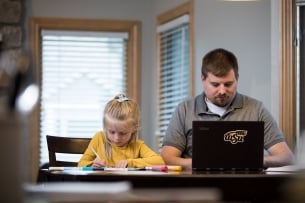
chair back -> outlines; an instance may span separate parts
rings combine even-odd
[[[88,146],[90,141],[91,141],[91,138],[85,138],[65,137],[47,135],[46,137],[47,139],[47,143],[49,155],[49,166],[77,166],[77,162],[68,160],[66,161],[61,160],[57,160],[56,155],[56,153],[75,154],[83,154]]]

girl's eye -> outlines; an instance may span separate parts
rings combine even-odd
[[[114,134],[116,132],[113,131],[109,131],[110,134]]]
[[[121,136],[123,136],[127,134],[128,133],[122,132],[118,134]]]

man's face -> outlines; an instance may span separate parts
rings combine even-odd
[[[208,73],[207,77],[205,79],[202,75],[201,77],[203,86],[207,99],[214,104],[221,107],[228,105],[233,99],[236,93],[237,88],[238,78],[236,78],[233,70],[231,70],[226,76],[222,77],[218,77],[212,74],[213,73]]]

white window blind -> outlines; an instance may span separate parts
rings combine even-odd
[[[102,129],[102,117],[104,105],[118,93],[127,93],[127,70],[126,66],[127,33],[88,32],[79,31],[42,30],[41,34],[42,66],[40,126],[40,164],[48,163],[48,152],[46,140],[46,135],[66,136],[75,137],[92,137],[95,132]],[[64,159],[68,158],[74,161],[79,160],[80,156],[66,156],[58,154],[57,157]]]
[[[190,93],[190,73],[189,50],[189,19],[187,15],[184,16],[162,25],[158,29],[160,41],[160,63],[158,99],[158,123],[157,136],[159,136],[160,142],[160,148],[167,127],[174,110],[181,101],[189,97]]]

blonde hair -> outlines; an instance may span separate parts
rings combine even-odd
[[[128,98],[123,94],[118,94],[111,100],[106,104],[104,111],[103,123],[105,136],[104,135],[105,147],[105,153],[108,159],[112,159],[111,150],[111,143],[109,139],[108,138],[106,127],[107,123],[107,117],[110,118],[117,120],[126,122],[127,125],[134,129],[134,131],[132,134],[131,138],[127,144],[133,146],[138,138],[139,129],[140,117],[140,112],[138,104],[133,100]]]

